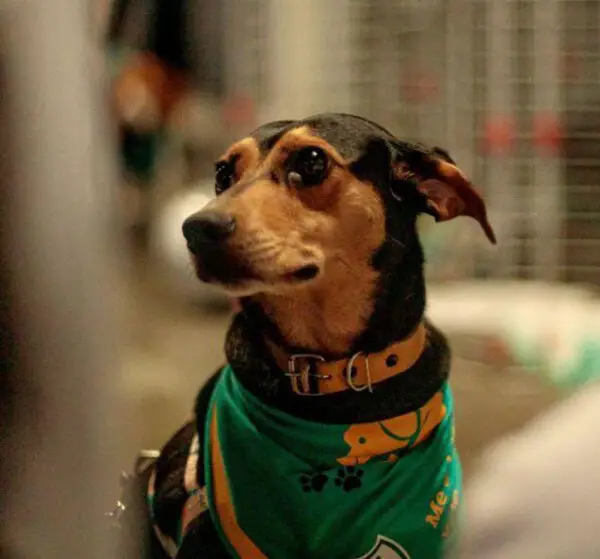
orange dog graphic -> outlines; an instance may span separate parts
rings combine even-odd
[[[439,425],[446,415],[446,408],[443,402],[443,392],[437,392],[434,397],[418,410],[387,420],[376,422],[356,424],[349,427],[344,434],[344,439],[351,449],[346,456],[337,459],[341,465],[351,465],[364,464],[374,457],[389,454],[389,459],[393,461],[395,451],[416,445],[422,441]]]

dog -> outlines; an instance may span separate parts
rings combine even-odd
[[[350,114],[322,114],[298,121],[279,121],[266,124],[229,148],[215,166],[216,199],[184,221],[183,232],[198,279],[221,288],[241,304],[225,338],[226,365],[212,375],[196,397],[194,418],[175,434],[146,471],[149,518],[149,555],[156,558],[374,558],[433,559],[445,557],[455,546],[461,487],[461,469],[454,442],[453,405],[448,379],[451,353],[443,334],[424,318],[426,300],[423,271],[424,259],[416,228],[417,217],[425,212],[441,222],[463,215],[476,219],[491,242],[496,243],[483,200],[446,151],[400,140],[376,123]]]

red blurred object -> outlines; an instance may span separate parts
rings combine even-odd
[[[256,120],[256,112],[254,100],[251,96],[241,93],[224,100],[222,111],[223,122],[228,126],[235,127],[249,126],[254,124]]]
[[[482,148],[485,153],[493,155],[507,155],[514,147],[516,132],[513,120],[511,117],[504,115],[490,116],[484,126],[484,135]]]
[[[430,102],[438,96],[439,92],[439,84],[436,76],[432,73],[420,70],[408,70],[405,75],[401,86],[405,100],[414,104],[418,104]]]
[[[132,58],[115,80],[113,86],[113,91],[115,106],[119,119],[131,120],[130,124],[144,128],[159,128],[166,121],[177,104],[187,92],[187,76],[182,72],[169,66],[151,52],[144,52]],[[139,97],[141,91],[146,92],[150,97]],[[135,111],[131,115],[130,106],[135,107]],[[148,116],[152,112],[152,119]]]
[[[534,144],[540,153],[550,156],[554,156],[558,155],[561,149],[562,137],[562,132],[558,115],[553,113],[538,113],[533,120],[533,140]]]

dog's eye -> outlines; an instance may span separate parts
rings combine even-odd
[[[231,164],[225,161],[221,161],[216,163],[215,168],[215,191],[217,195],[219,195],[230,187],[233,181],[233,169]]]
[[[317,185],[323,181],[328,171],[328,158],[324,151],[317,147],[308,147],[300,150],[293,156],[288,166],[287,179],[290,185],[296,187]]]

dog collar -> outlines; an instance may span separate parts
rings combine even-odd
[[[265,340],[278,367],[283,370],[290,380],[293,391],[298,395],[309,396],[317,396],[336,393],[347,390],[362,391],[366,390],[373,391],[374,385],[406,371],[414,365],[422,353],[426,344],[427,332],[422,321],[413,332],[405,339],[390,345],[381,352],[367,354],[359,351],[348,358],[332,361],[328,361],[318,354],[306,353],[288,354],[279,346],[270,340]]]

